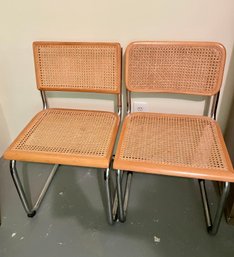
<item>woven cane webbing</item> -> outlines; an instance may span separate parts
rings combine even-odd
[[[225,60],[225,49],[222,45],[217,43],[190,42],[136,42],[129,45],[126,52],[126,83],[127,87],[130,91],[141,92],[164,92],[203,95],[213,95],[219,91],[221,85]]]
[[[111,157],[112,153],[112,150],[117,130],[119,119],[117,115],[113,113],[105,112],[72,110],[64,109],[49,109],[39,113],[28,125],[10,147],[5,154],[5,158],[28,161],[55,163],[75,165],[79,165],[79,158],[85,158],[89,161],[88,164],[91,164],[90,159],[95,158],[103,159],[103,163],[108,166],[107,159]],[[30,154],[34,154],[32,161],[30,158]]]
[[[230,169],[230,160],[227,161],[223,142],[216,123],[210,119],[206,117],[182,115],[159,114],[145,113],[134,113],[127,117],[123,127],[114,165],[114,168],[130,170],[131,162],[137,167],[136,171],[145,171],[144,167],[148,164],[152,164],[152,173],[165,169],[180,170],[181,168],[188,171],[197,170],[201,173],[206,170],[226,171]],[[122,162],[121,168],[118,162]],[[126,161],[126,167],[123,167]],[[234,172],[233,174],[233,181],[234,179]]]
[[[43,90],[74,91],[84,91],[114,93],[120,93],[121,51],[119,43],[67,43],[45,42],[33,42],[37,83],[38,89]]]

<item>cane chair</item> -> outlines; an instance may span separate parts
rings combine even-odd
[[[220,128],[215,120],[220,88],[222,82],[225,60],[225,49],[220,43],[198,42],[133,42],[127,47],[125,66],[127,94],[127,106],[128,114],[124,121],[116,154],[114,164],[116,172],[120,219],[123,223],[126,218],[126,203],[129,192],[123,193],[121,181],[123,171],[155,174],[198,179],[201,191],[208,232],[212,234],[217,233],[226,199],[230,188],[230,182],[234,182],[234,172],[225,145]],[[207,115],[196,115],[131,112],[131,92],[171,93],[197,95],[201,95],[210,100],[210,107]],[[224,182],[224,185],[214,221],[211,218],[205,185],[205,180],[218,181]]]
[[[28,216],[33,218],[38,208],[59,165],[59,164],[101,168],[104,171],[107,190],[109,186],[109,168],[112,157],[112,153],[118,129],[122,107],[121,98],[121,48],[119,43],[103,43],[39,42],[34,42],[33,45],[37,86],[41,93],[43,104],[43,110],[34,117],[4,153],[4,158],[10,160],[10,169],[15,185],[24,208]],[[51,108],[48,105],[46,91],[63,91],[103,93],[110,94],[115,94],[117,98],[115,112],[78,110],[79,109]],[[31,208],[22,183],[20,180],[16,166],[16,161],[48,163],[55,165],[35,205]],[[108,220],[112,223],[112,215],[110,207],[108,207]],[[107,195],[108,200],[111,201],[110,195]],[[108,206],[112,204],[108,202]]]

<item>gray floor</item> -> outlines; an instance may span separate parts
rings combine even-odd
[[[8,162],[0,159],[1,212],[2,224],[0,228],[0,257],[22,257],[43,256],[58,257],[63,256],[99,257],[132,256],[136,257],[151,256],[165,257],[174,256],[225,257],[234,256],[234,226],[228,225],[223,218],[219,233],[216,237],[210,236],[206,232],[202,206],[200,200],[200,194],[197,181],[186,179],[136,174],[133,177],[127,221],[123,224],[118,223],[113,226],[107,224],[104,208],[105,198],[102,189],[102,175],[100,170],[63,166],[60,167],[46,196],[35,218],[28,218],[25,214],[20,202],[9,173]],[[22,165],[24,170],[22,177],[26,186],[30,187],[33,202],[52,166],[39,164]],[[212,183],[208,183],[208,190],[213,210],[216,204],[217,193]]]

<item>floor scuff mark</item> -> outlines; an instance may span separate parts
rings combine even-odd
[[[17,233],[15,232],[14,233],[13,232],[11,236],[12,238],[16,236]]]
[[[159,237],[155,236],[154,237],[154,242],[156,243],[160,243],[161,239]]]

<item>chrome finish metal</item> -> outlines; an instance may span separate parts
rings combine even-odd
[[[10,171],[15,185],[21,201],[24,208],[26,212],[29,217],[33,217],[36,213],[36,212],[40,205],[44,197],[53,178],[59,166],[58,164],[54,165],[54,166],[49,176],[48,177],[46,182],[34,206],[32,208],[30,205],[28,201],[27,197],[20,179],[18,173],[16,166],[16,162],[17,161],[13,160],[11,161],[10,162]]]
[[[16,166],[16,162],[15,160],[11,160],[10,163],[10,171],[15,185],[21,201],[26,213],[29,215],[33,213],[33,211],[28,201],[25,193],[21,182],[19,178]]]
[[[199,180],[199,182],[201,193],[203,204],[205,215],[207,226],[207,230],[209,234],[215,235],[218,231],[222,216],[224,208],[230,189],[230,184],[229,182],[225,182],[224,185],[221,195],[221,196],[216,212],[213,223],[212,222],[212,221],[209,208],[207,195],[205,185],[205,181],[203,180]]]
[[[120,92],[117,97],[117,109],[118,115],[122,120],[122,72],[120,72]],[[121,68],[122,66],[122,47],[121,50],[121,58],[120,56],[121,60],[120,60],[121,62]]]
[[[117,99],[117,106],[118,116],[120,116],[121,118],[122,114],[122,94],[120,94],[122,93],[118,94]]]
[[[212,119],[216,120],[217,109],[218,105],[220,92],[216,93],[212,98],[211,102],[211,106],[210,115],[209,115]]]
[[[115,190],[114,194],[114,198],[112,210],[113,216],[113,221],[116,221],[117,219],[118,204],[117,190],[115,188],[114,192]]]
[[[126,220],[125,212],[124,214],[123,200],[122,183],[122,172],[121,170],[117,170],[116,173],[117,176],[116,177],[117,193],[118,198],[119,214],[119,219],[122,223],[123,222]]]
[[[110,168],[107,168],[104,173],[104,178],[106,191],[107,201],[107,214],[108,222],[111,226],[116,220],[117,216],[118,203],[116,193],[114,197],[114,201],[113,203],[111,191],[110,178]]]
[[[129,199],[130,190],[132,175],[133,175],[132,172],[127,172],[127,179],[125,187],[124,200],[124,209],[125,215],[126,217],[126,213]]]
[[[123,193],[122,186],[122,182],[124,173],[120,170],[117,170],[116,173],[117,192],[118,198],[119,215],[119,219],[121,222],[125,222],[126,218],[127,207],[128,203],[130,188],[132,176],[132,172],[124,172],[128,174],[127,175],[126,181],[124,195]]]
[[[43,104],[43,108],[44,110],[48,108],[48,106],[47,99],[45,91],[40,90],[42,100]]]
[[[59,166],[59,164],[55,164],[47,179],[47,180],[38,198],[38,199],[35,204],[33,208],[33,210],[37,210],[39,207],[49,187],[56,172]]]
[[[126,89],[126,93],[127,103],[127,114],[131,113],[131,92]]]
[[[207,226],[208,228],[212,227],[212,223],[211,219],[210,210],[209,208],[207,195],[205,187],[205,181],[203,180],[199,180],[200,189],[201,193],[202,199],[205,215]]]
[[[227,198],[230,191],[230,183],[228,182],[224,182],[224,186],[222,190],[223,190],[221,196],[219,203],[214,220],[212,228],[209,232],[210,233],[215,235],[217,233],[221,220],[224,208],[224,207],[226,203]]]

